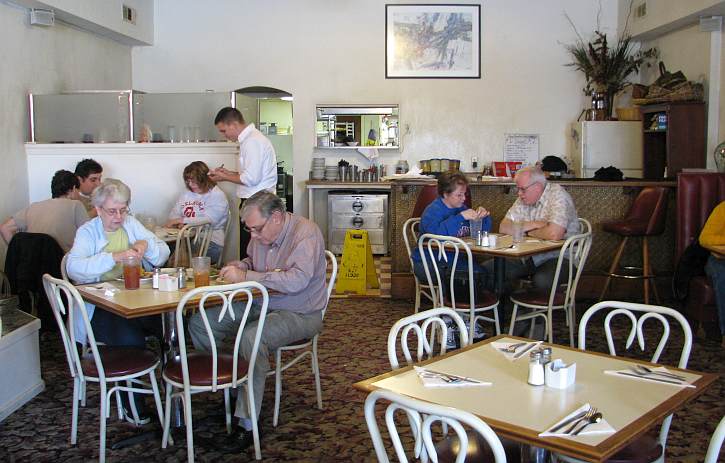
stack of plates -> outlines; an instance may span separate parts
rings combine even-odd
[[[337,165],[332,165],[334,166],[326,166],[325,169],[325,179],[333,181],[338,180],[338,169]]]
[[[312,158],[312,169],[311,178],[314,180],[323,180],[325,177],[325,158]]]

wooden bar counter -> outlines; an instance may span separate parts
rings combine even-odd
[[[553,181],[564,187],[573,198],[579,217],[589,220],[593,228],[593,243],[582,280],[579,285],[578,297],[597,297],[603,283],[602,272],[608,269],[620,240],[618,236],[602,231],[602,222],[624,218],[637,193],[645,186],[657,186],[670,188],[665,233],[649,240],[652,267],[658,276],[658,284],[662,289],[660,293],[665,298],[669,297],[669,279],[674,267],[675,229],[676,212],[675,195],[676,181],[629,180],[608,182],[589,180],[570,179]],[[393,180],[390,187],[390,219],[392,290],[392,298],[408,298],[413,296],[414,283],[402,235],[403,223],[411,217],[419,194],[425,185],[436,185],[435,179],[425,180]],[[473,207],[482,206],[491,212],[495,232],[506,212],[516,199],[513,180],[494,180],[490,181],[471,181],[470,186]],[[641,281],[620,281],[614,281],[612,297],[620,296],[635,300],[641,297]],[[641,267],[641,243],[633,240],[628,245],[621,264]]]

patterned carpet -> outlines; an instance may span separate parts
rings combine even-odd
[[[297,365],[285,372],[280,421],[277,428],[272,427],[273,382],[268,381],[262,413],[262,456],[265,461],[306,462],[346,461],[354,462],[375,461],[363,416],[363,395],[350,387],[354,382],[387,371],[388,363],[385,346],[388,329],[399,318],[411,313],[411,302],[369,298],[332,300],[325,322],[325,329],[320,340],[320,349],[324,410],[315,408],[314,386],[308,364]],[[87,407],[80,411],[79,443],[76,447],[69,446],[71,383],[59,338],[51,334],[43,336],[41,343],[42,371],[48,389],[0,424],[0,462],[83,462],[98,459],[98,397],[96,388],[91,387]],[[712,432],[725,411],[725,381],[721,378],[702,396],[675,415],[667,446],[667,462],[702,462]],[[213,443],[224,436],[223,400],[221,394],[194,396],[195,441],[197,462],[253,461],[252,450],[240,455],[223,454]],[[107,457],[110,462],[173,462],[186,460],[185,444],[162,451],[159,440],[120,450],[108,450]],[[725,357],[718,343],[697,339],[693,347],[690,364],[691,369],[725,373]],[[108,444],[139,432],[131,426],[111,417],[108,428]],[[677,353],[666,351],[662,363],[673,363]],[[604,350],[603,341],[592,344],[593,350]],[[565,339],[563,332],[556,331],[556,339]],[[564,324],[555,320],[556,327]]]

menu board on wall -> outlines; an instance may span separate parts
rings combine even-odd
[[[520,162],[526,165],[533,165],[539,161],[539,134],[505,134],[503,161],[514,162]]]

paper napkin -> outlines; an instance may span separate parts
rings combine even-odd
[[[615,429],[607,422],[604,416],[600,422],[590,424],[576,436],[565,433],[577,419],[571,420],[579,416],[583,417],[586,412],[591,408],[590,404],[586,403],[558,421],[550,426],[547,430],[539,434],[539,437],[555,437],[576,438],[580,436],[614,433]],[[579,428],[577,425],[572,432]],[[552,429],[556,429],[556,432],[551,432]],[[562,423],[568,423],[562,427]],[[560,427],[559,430],[555,428]]]
[[[421,367],[416,366],[414,369],[422,383],[426,387],[460,387],[483,386],[489,386],[493,383],[466,377],[429,370]]]
[[[95,291],[103,292],[106,297],[111,297],[120,290],[108,282],[102,282],[94,285],[90,285],[85,288]]]
[[[689,382],[691,381],[683,381],[679,379],[666,377],[661,375],[655,375],[650,373],[646,374],[641,374],[630,369],[626,368],[619,370],[604,370],[605,374],[618,376],[622,378],[629,379],[636,381],[643,381],[678,387],[683,387],[694,388],[697,387]],[[664,367],[656,367],[650,369],[654,372],[667,373],[672,373]]]
[[[515,352],[509,353],[504,350],[513,345],[519,344],[523,341],[502,342],[500,341],[489,343],[496,351],[505,356],[508,360],[512,361],[519,360],[526,357],[528,353],[535,349],[543,341],[536,341],[526,342],[521,346],[516,348]]]

